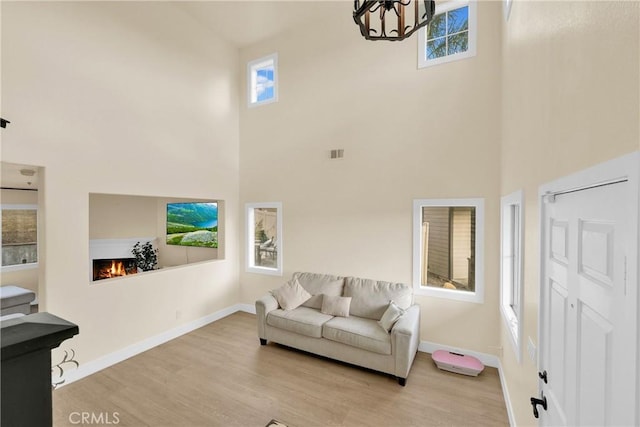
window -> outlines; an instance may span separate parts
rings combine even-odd
[[[484,199],[422,199],[414,201],[414,221],[413,280],[416,294],[428,295],[478,303],[483,303],[483,247]]]
[[[521,334],[521,320],[523,295],[522,288],[522,215],[523,197],[522,190],[501,198],[501,311],[508,330],[518,362],[520,362]]]
[[[277,101],[277,54],[273,54],[266,57],[252,61],[248,65],[248,84],[249,106],[253,106],[265,104]]]
[[[247,271],[252,272],[282,276],[282,203],[273,203],[250,203],[246,205],[247,237]]]
[[[418,52],[418,67],[421,68],[475,56],[476,52],[476,11],[477,5],[475,1],[450,0],[444,3],[438,3],[436,7],[436,13],[429,25],[419,31]]]
[[[31,268],[37,266],[38,258],[37,235],[37,205],[2,205],[2,269],[5,271],[14,269]]]

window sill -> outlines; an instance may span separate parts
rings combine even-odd
[[[452,300],[482,304],[484,302],[483,295],[478,292],[472,292],[448,289],[423,286],[414,286],[414,295],[423,296],[430,296]]]
[[[283,275],[282,270],[276,268],[254,267],[247,267],[246,271],[250,273],[262,274],[267,275],[277,276],[281,276]]]
[[[40,266],[39,265],[36,261],[36,263],[20,264],[5,266],[0,267],[0,272],[5,273],[9,273],[11,272],[27,270],[36,269]]]
[[[512,345],[517,362],[519,363],[521,362],[520,339],[520,333],[519,322],[516,316],[510,308],[507,308],[501,305],[501,312],[507,332],[507,334]]]

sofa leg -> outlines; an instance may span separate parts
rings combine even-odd
[[[265,339],[260,338],[260,344],[264,346],[265,345],[267,344],[267,340]]]
[[[404,387],[405,385],[406,387],[406,378],[404,378],[398,377],[398,381],[399,385]]]

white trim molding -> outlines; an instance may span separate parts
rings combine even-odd
[[[501,246],[500,269],[500,310],[518,363],[521,363],[522,345],[522,308],[524,303],[523,274],[523,257],[524,204],[523,191],[519,190],[501,198]]]
[[[428,26],[418,31],[418,68],[424,68],[454,61],[475,57],[477,50],[477,9],[478,5],[476,0],[449,0],[451,1],[439,2],[437,4],[434,16],[442,14],[450,11],[468,6],[468,45],[466,51],[431,59],[427,59],[426,55]]]
[[[268,275],[283,276],[283,237],[282,202],[262,202],[260,203],[247,203],[245,204],[246,254],[246,271],[252,273],[256,273]],[[255,209],[276,209],[276,224],[275,247],[276,267],[269,267],[256,265],[255,259],[256,253],[255,226]]]
[[[435,351],[440,350],[450,351],[475,357],[479,360],[486,366],[496,368],[498,372],[509,421],[511,426],[515,426],[514,412],[507,385],[501,362],[498,356],[460,348],[436,343],[428,341],[421,341],[418,348],[418,351],[431,354]]]
[[[424,295],[476,303],[484,303],[484,198],[469,198],[467,199],[417,199],[413,201],[413,286],[415,295]],[[424,257],[424,249],[422,227],[422,207],[475,207],[475,275],[474,279],[475,287],[475,292],[422,285],[422,268]]]
[[[278,53],[274,53],[247,63],[247,87],[248,107],[254,107],[277,102],[278,98]],[[273,95],[271,98],[264,100],[258,100],[258,89],[260,85],[257,74],[259,70],[269,66],[273,66],[273,80],[272,84],[273,90]]]

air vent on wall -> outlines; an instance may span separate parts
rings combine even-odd
[[[339,159],[344,157],[344,149],[332,149],[330,153],[330,158],[333,159]]]

